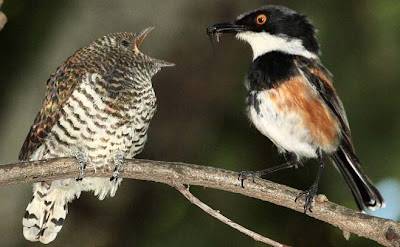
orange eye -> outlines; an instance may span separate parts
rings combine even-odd
[[[266,23],[267,19],[266,15],[262,14],[258,15],[256,18],[256,22],[258,25],[262,25]]]

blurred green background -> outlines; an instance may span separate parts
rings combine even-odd
[[[335,85],[345,105],[352,130],[354,142],[365,171],[374,182],[386,184],[392,192],[388,195],[383,191],[389,204],[388,209],[395,219],[399,214],[400,144],[399,70],[400,18],[400,0],[338,1],[280,1],[150,0],[143,1],[123,0],[73,0],[63,1],[5,0],[3,10],[9,20],[0,34],[0,113],[2,117],[0,124],[0,163],[14,162],[31,124],[41,105],[45,90],[45,84],[50,72],[76,50],[105,34],[120,31],[137,32],[149,26],[156,27],[140,47],[144,53],[176,63],[176,67],[163,69],[153,80],[158,100],[158,110],[150,127],[149,139],[141,158],[192,163],[213,166],[237,171],[261,169],[281,163],[283,159],[269,141],[250,126],[244,112],[245,90],[243,84],[252,56],[249,46],[225,35],[213,49],[205,33],[206,27],[217,22],[231,20],[241,13],[271,3],[286,5],[310,17],[319,30],[318,37],[322,47],[322,62],[334,73]],[[125,180],[115,197],[99,201],[91,193],[85,193],[70,205],[68,217],[61,232],[50,246],[264,246],[212,218],[191,204],[173,189],[167,186],[149,182]],[[340,230],[299,213],[268,203],[221,191],[191,187],[192,192],[211,206],[241,224],[278,241],[294,246],[379,246],[373,242],[353,235],[347,243]],[[31,198],[31,184],[0,187],[0,246],[37,246],[23,239],[21,221],[28,202]],[[327,195],[330,200],[354,209],[356,205],[345,182],[331,165],[324,170],[319,191]],[[307,189],[315,179],[316,163],[312,161],[301,169],[284,171],[268,176],[268,179],[300,189]]]

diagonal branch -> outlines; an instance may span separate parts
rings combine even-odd
[[[222,222],[239,231],[253,238],[254,240],[259,241],[272,246],[275,247],[289,247],[291,246],[284,245],[275,241],[265,237],[248,229],[247,229],[240,225],[234,222],[223,215],[218,211],[214,210],[210,207],[201,201],[196,197],[192,194],[190,193],[189,188],[186,188],[182,183],[173,185],[177,190],[185,196],[189,201],[197,206],[205,212],[210,215],[216,218]]]
[[[241,188],[236,172],[210,167],[173,162],[142,160],[126,160],[124,164],[124,170],[120,173],[120,177],[151,181],[172,185],[179,183],[207,187],[227,191],[270,202],[303,213],[304,200],[294,203],[295,196],[301,191],[265,180],[257,179],[253,182],[247,182],[245,188]],[[316,219],[326,222],[339,228],[345,232],[349,232],[375,241],[385,246],[400,246],[400,223],[363,214],[325,200],[317,200],[313,209],[313,213],[307,214]],[[77,177],[79,173],[76,161],[72,158],[61,158],[48,160],[24,162],[0,166],[0,186],[2,185]],[[87,167],[86,176],[110,177],[111,171],[104,171],[98,170],[95,175],[93,167]]]

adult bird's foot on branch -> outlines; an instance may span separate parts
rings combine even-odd
[[[296,197],[295,202],[297,202],[297,201],[300,197],[305,196],[304,213],[308,213],[306,212],[308,211],[312,213],[313,201],[314,197],[317,193],[318,186],[315,184],[313,184],[309,189],[299,193]]]
[[[249,179],[247,178],[252,178],[252,181],[255,182],[255,178],[261,178],[261,177],[263,174],[259,171],[241,171],[243,172],[239,172],[238,179],[241,183],[241,187],[244,188],[244,180]]]

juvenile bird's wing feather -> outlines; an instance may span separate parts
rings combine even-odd
[[[73,91],[82,81],[76,79],[82,77],[83,72],[77,65],[77,56],[82,50],[78,51],[52,72],[47,82],[45,98],[43,102],[43,105],[39,113],[38,113],[21,149],[19,155],[19,160],[28,160],[32,154],[44,141],[51,131],[52,127],[57,123],[61,115],[61,106],[66,102]]]
[[[86,62],[87,56],[91,52],[83,48],[76,52],[54,71],[51,74],[47,82],[45,98],[41,110],[37,115],[19,154],[19,160],[28,160],[33,153],[44,141],[51,131],[53,127],[61,117],[62,111],[62,107],[67,101],[73,92],[83,81],[87,77],[91,80],[91,75],[95,73],[100,77],[106,87],[110,98],[116,97],[121,89],[120,84],[127,83],[131,80],[118,69],[122,65],[117,61],[111,60],[106,62],[107,66],[96,64],[101,62],[105,63],[104,58],[102,62],[92,58],[90,59],[95,61],[91,63]],[[113,52],[112,50],[104,52]]]

